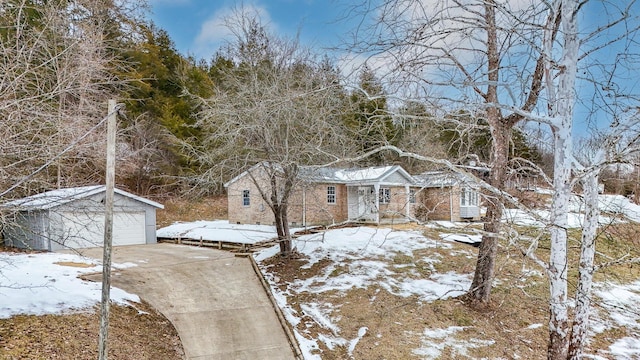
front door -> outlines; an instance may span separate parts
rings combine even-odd
[[[358,187],[358,218],[366,218],[368,219],[371,214],[374,207],[374,203],[375,199],[372,196],[372,187]]]

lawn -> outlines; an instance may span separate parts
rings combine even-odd
[[[100,272],[102,268],[88,259],[72,254],[24,252],[8,249],[0,249],[0,325],[0,359],[96,359],[98,355],[99,311],[98,305],[101,295],[101,284],[82,280],[81,275]],[[181,342],[172,324],[135,294],[129,294],[118,288],[111,288],[112,299],[109,334],[109,359],[184,359]],[[136,264],[114,264],[114,268],[123,269]]]
[[[507,358],[546,359],[548,312],[548,286],[543,270],[504,242],[500,247],[497,268],[497,277],[490,304],[479,307],[468,302],[464,295],[471,282],[477,254],[476,248],[462,242],[472,237],[469,224],[450,224],[445,228],[414,226],[414,230],[362,227],[333,230],[319,234],[302,236],[294,242],[299,254],[292,259],[275,256],[276,249],[258,254],[257,258],[287,319],[294,330],[307,359],[448,359]],[[609,268],[597,275],[589,352],[596,359],[631,359],[640,357],[640,314],[635,309],[640,300],[640,273],[635,265],[627,264]],[[600,256],[614,255],[608,242],[617,241],[612,234],[619,232],[618,228],[638,225],[621,224],[607,228],[603,236]],[[540,244],[539,257],[545,257],[545,244]]]
[[[464,294],[470,285],[478,250],[470,245],[479,239],[480,224],[447,222],[389,227],[348,227],[299,236],[295,241],[296,255],[288,258],[277,256],[277,246],[254,254],[307,359],[418,359],[511,358],[546,359],[548,291],[544,270],[522,255],[513,244],[521,242],[525,244],[543,230],[524,214],[508,213],[511,230],[500,245],[491,304],[479,308],[466,301]],[[78,278],[83,274],[101,270],[97,265],[74,255],[18,253],[3,249],[0,265],[0,359],[94,359],[97,355],[99,285]],[[619,264],[602,269],[596,276],[590,343],[588,351],[594,359],[640,359],[640,314],[636,309],[640,299],[640,272],[635,264]],[[110,359],[182,359],[183,354],[178,336],[169,322],[135,295],[114,289],[110,338]],[[238,227],[217,219],[224,217],[221,204],[208,208],[215,200],[207,199],[200,202],[174,201],[159,218],[165,226],[172,223],[172,218],[186,222],[163,228],[160,232],[197,232],[197,236],[237,236],[236,241],[261,241],[276,231],[254,226]],[[625,211],[618,209],[605,216],[598,246],[598,262],[639,256],[636,235],[640,230],[638,223],[611,221]],[[575,275],[579,232],[571,230],[571,276]],[[542,260],[548,257],[548,238],[542,233],[536,253]],[[573,214],[576,226],[580,225],[580,215]],[[136,266],[132,264],[115,264],[120,267]],[[572,292],[576,282],[570,282]]]

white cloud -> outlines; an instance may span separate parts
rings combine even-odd
[[[226,42],[233,41],[236,36],[233,28],[237,28],[238,22],[243,14],[258,18],[261,24],[271,31],[276,29],[269,13],[264,6],[256,4],[224,7],[219,9],[201,25],[200,31],[194,41],[194,48],[197,56],[204,58],[210,57],[216,51]]]
[[[482,74],[486,66],[486,52],[484,22],[484,2],[480,0],[463,0],[459,3],[446,0],[416,0],[406,2],[395,2],[390,5],[377,8],[370,14],[372,18],[361,26],[362,44],[373,43],[369,53],[354,55],[339,61],[340,67],[347,78],[347,84],[358,81],[353,70],[365,63],[375,72],[390,94],[403,98],[414,96],[425,99],[427,94],[439,96],[448,102],[473,102],[477,100],[469,85],[469,76],[459,69],[462,65],[472,78],[483,82],[485,78]],[[530,34],[541,34],[527,23],[541,23],[546,15],[541,4],[536,0],[500,0],[495,19],[503,29],[514,29],[521,37],[508,30],[500,31],[498,42],[509,46],[503,61],[516,64],[529,60],[527,56],[537,57],[528,43]],[[507,76],[501,79],[506,87],[517,88],[521,85],[521,77]]]

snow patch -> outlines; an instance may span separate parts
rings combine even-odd
[[[421,356],[426,360],[439,358],[442,353],[445,349],[451,349],[453,355],[470,358],[467,352],[468,349],[476,348],[493,345],[496,342],[492,340],[484,340],[471,338],[469,339],[457,339],[453,336],[459,332],[464,330],[465,327],[454,326],[444,329],[425,329],[422,336],[422,347],[413,350],[414,354]]]
[[[348,349],[348,353],[352,358],[353,354],[353,350],[354,351],[357,344],[366,334],[368,329],[367,327],[361,327],[358,331],[357,337],[350,341]]]
[[[102,265],[97,265],[86,267],[65,266],[56,263],[81,263],[93,265],[93,261],[74,254],[41,253],[35,254],[20,254],[0,253],[0,264],[1,268],[0,285],[2,289],[0,296],[0,318],[8,318],[14,315],[21,314],[41,315],[46,314],[55,314],[88,309],[101,301],[102,283],[82,280],[78,276],[89,273],[102,272]],[[110,292],[111,300],[119,304],[126,304],[140,301],[139,296],[128,293],[121,289],[112,287]],[[131,263],[113,264],[113,268],[120,269],[137,265]]]
[[[156,234],[158,238],[176,238],[213,241],[221,241],[238,243],[243,244],[254,244],[262,241],[266,241],[277,237],[275,226],[263,225],[231,224],[226,220],[215,220],[213,221],[200,221],[184,223],[178,222],[166,227],[157,230]],[[300,229],[291,229],[292,233]]]
[[[636,359],[640,358],[640,313],[638,313],[637,308],[640,303],[640,280],[629,284],[623,285],[610,283],[596,284],[594,294],[602,299],[599,303],[601,308],[605,310],[608,314],[609,319],[618,326],[625,327],[630,336],[618,340],[608,348],[612,354],[617,359]],[[592,329],[601,331],[611,327],[607,320],[603,320],[595,319]]]

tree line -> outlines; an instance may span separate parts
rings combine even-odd
[[[249,28],[210,59],[198,59],[178,53],[169,35],[147,19],[148,9],[141,2],[65,1],[30,1],[3,1],[0,17],[1,48],[3,53],[0,117],[3,123],[0,144],[0,184],[3,191],[21,183],[2,197],[13,198],[52,189],[101,182],[104,172],[104,127],[93,128],[106,114],[106,99],[113,98],[126,105],[120,114],[117,181],[119,185],[139,194],[161,196],[222,192],[221,184],[237,174],[239,164],[229,165],[232,157],[241,156],[246,143],[212,139],[220,128],[213,124],[214,105],[230,99],[239,108],[239,99],[267,102],[266,95],[283,100],[303,89],[324,86],[328,91],[315,98],[315,114],[295,112],[300,103],[271,103],[281,110],[291,110],[290,117],[301,127],[320,129],[322,123],[326,134],[342,140],[333,147],[350,157],[390,144],[419,152],[424,151],[461,159],[469,153],[477,153],[487,161],[492,140],[482,112],[451,111],[450,121],[437,121],[425,103],[412,101],[391,105],[385,88],[373,69],[365,66],[358,72],[354,85],[347,86],[341,71],[331,59],[314,54],[314,49],[303,49],[296,39],[285,39],[269,33],[260,23],[235,24]],[[416,173],[430,165],[399,159],[388,153],[360,160],[357,165],[400,163]],[[286,66],[292,75],[281,82],[296,82],[301,88],[284,88],[279,92],[269,92],[267,74],[277,78]],[[256,108],[241,115],[255,119],[271,116],[270,125],[283,120],[266,109]],[[537,155],[538,151],[520,134],[513,148]],[[256,76],[255,92],[243,93],[251,83],[251,76]],[[319,163],[315,156],[308,156],[304,164]],[[461,122],[478,124],[472,129],[460,127]],[[212,168],[212,163],[224,163],[230,166]],[[293,56],[289,64],[279,58]]]

